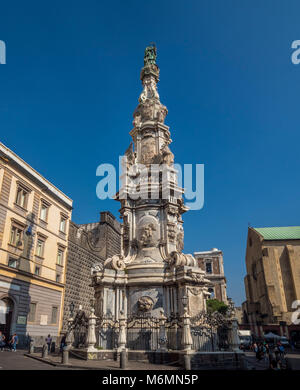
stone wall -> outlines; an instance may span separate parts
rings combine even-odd
[[[299,263],[300,253],[300,240],[296,239],[277,240],[266,240],[253,228],[249,228],[248,232],[246,256],[246,264],[247,274],[244,280],[247,300],[245,306],[249,321],[255,328],[258,323],[263,325],[272,324],[278,324],[281,320],[291,325],[292,307],[292,303],[300,298],[300,267]]]
[[[69,237],[66,276],[66,284],[64,302],[63,325],[63,330],[66,330],[67,320],[70,316],[69,305],[73,302],[75,306],[75,310],[78,310],[79,305],[82,305],[82,309],[88,313],[90,312],[90,299],[94,297],[94,289],[90,286],[91,282],[90,276],[92,265],[98,262],[102,262],[107,258],[115,254],[120,253],[121,247],[121,228],[120,224],[110,212],[100,212],[100,222],[80,225],[71,222],[69,228]]]

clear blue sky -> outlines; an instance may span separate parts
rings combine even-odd
[[[291,42],[300,38],[300,1],[253,0],[159,1],[30,1],[2,2],[0,10],[0,39],[7,44],[7,65],[0,65],[0,140],[14,151],[74,200],[73,220],[78,223],[97,221],[100,210],[109,210],[118,215],[118,202],[97,200],[95,190],[98,179],[95,174],[96,168],[102,162],[115,164],[129,145],[132,117],[141,89],[139,78],[145,46],[154,40],[158,48],[158,64],[161,70],[160,95],[169,112],[166,122],[170,127],[173,141],[171,148],[178,163],[205,163],[205,204],[203,209],[185,214],[185,251],[189,253],[217,247],[224,251],[225,270],[228,281],[228,294],[239,304],[244,300],[245,250],[248,223],[255,226],[299,225],[300,214],[299,201],[300,144],[299,117],[300,66],[291,64]]]

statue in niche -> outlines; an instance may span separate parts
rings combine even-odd
[[[154,224],[152,222],[141,227],[139,231],[139,241],[143,247],[150,246],[151,246],[155,243],[154,240],[154,233],[157,230]]]
[[[153,137],[148,137],[142,140],[141,152],[142,158],[142,163],[147,164],[153,163],[152,162],[152,161],[156,153],[156,149],[155,140]]]

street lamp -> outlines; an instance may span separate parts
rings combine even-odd
[[[71,302],[69,306],[69,310],[70,310],[71,317],[73,317],[74,310],[75,306],[73,302]]]

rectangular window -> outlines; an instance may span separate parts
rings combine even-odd
[[[51,320],[51,324],[55,324],[57,323],[57,319],[58,307],[52,307]]]
[[[212,264],[210,263],[206,263],[206,272],[207,274],[211,274],[212,272]]]
[[[8,260],[8,266],[12,268],[18,268],[19,264],[19,261],[17,259],[11,258]]]
[[[59,230],[64,233],[66,232],[66,218],[62,216],[61,217]]]
[[[23,231],[22,229],[18,227],[13,225],[11,229],[10,240],[10,244],[16,246],[22,246],[22,237]]]
[[[41,202],[40,216],[41,217],[39,218],[45,222],[47,221],[48,211],[48,207],[50,207],[43,202]]]
[[[64,253],[62,249],[58,249],[57,256],[57,264],[62,266],[63,264],[63,259]]]
[[[35,275],[39,276],[40,274],[40,267],[36,266],[35,269],[35,273],[34,271]]]
[[[44,249],[45,241],[40,238],[37,239],[36,251],[36,255],[40,257],[43,257],[44,251]]]
[[[61,276],[62,275],[58,274],[56,276],[56,282],[59,283],[60,283]]]
[[[24,187],[18,186],[17,190],[16,203],[17,204],[23,208],[26,208],[28,195],[28,191],[23,188]]]
[[[28,315],[28,322],[33,322],[35,321],[36,313],[36,303],[30,303],[30,307]]]

